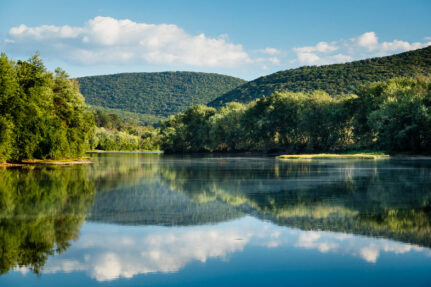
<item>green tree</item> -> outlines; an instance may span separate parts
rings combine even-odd
[[[88,112],[83,97],[79,92],[79,88],[76,81],[70,80],[68,75],[62,69],[57,69],[55,75],[46,70],[40,57],[37,53],[27,61],[19,61],[15,63],[9,60],[4,53],[0,58],[0,161],[19,161],[25,159],[41,158],[39,159],[50,158],[54,159],[80,156],[88,150],[94,127],[94,120],[92,114]]]

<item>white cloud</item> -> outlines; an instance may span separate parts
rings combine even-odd
[[[267,61],[274,65],[280,65],[280,61],[278,57],[271,57],[267,59]]]
[[[341,54],[338,54],[334,55],[329,58],[331,63],[341,63],[348,62],[353,60],[352,56],[346,55],[339,53]]]
[[[57,38],[63,39],[66,38],[75,38],[82,32],[82,28],[77,27],[73,27],[66,25],[61,27],[49,25],[44,25],[36,27],[28,27],[22,23],[20,26],[11,28],[8,33],[13,37],[20,38],[20,39],[27,38],[32,38],[37,40],[41,40]]]
[[[333,43],[331,44],[327,42],[320,42],[313,46],[306,46],[304,47],[294,48],[294,51],[298,53],[310,53],[314,52],[327,53],[332,52],[337,50],[339,48]]]
[[[72,61],[84,64],[110,63],[146,63],[158,65],[182,65],[200,67],[233,67],[251,63],[252,61],[241,45],[230,43],[225,35],[217,38],[208,37],[204,34],[191,35],[175,25],[162,24],[158,25],[134,22],[128,19],[120,20],[109,17],[98,16],[79,27],[46,25],[28,28],[25,24],[9,29],[9,35],[17,44],[36,43],[40,50],[46,49],[53,53]]]
[[[411,43],[404,41],[395,40],[391,42],[383,42],[381,45],[381,49],[386,52],[387,51],[406,51],[418,49],[423,47],[427,44],[425,44],[418,42]],[[429,42],[428,45],[431,44]]]
[[[365,58],[389,55],[394,53],[407,51],[422,48],[431,45],[431,42],[410,42],[398,40],[380,42],[375,32],[367,32],[356,37],[346,40],[341,39],[337,41],[330,42],[319,42],[313,46],[306,46],[293,48],[293,51],[296,55],[296,59],[292,62],[304,65],[318,65],[338,63],[342,63]]]
[[[320,59],[320,57],[313,53],[307,52],[298,52],[297,55],[297,57],[300,63],[308,64],[309,65],[317,63]]]
[[[134,22],[133,20],[99,16],[89,20],[81,26],[65,26],[45,25],[30,27],[24,24],[11,28],[7,37],[0,41],[3,50],[11,52],[15,56],[29,55],[38,50],[49,61],[75,65],[87,71],[88,67],[115,67],[123,71],[125,67],[135,67],[145,66],[154,70],[169,69],[188,69],[206,71],[226,72],[226,69],[236,69],[240,71],[259,70],[260,76],[264,70],[272,72],[281,69],[285,69],[301,65],[320,65],[347,62],[372,57],[389,55],[395,53],[417,49],[431,45],[431,37],[425,37],[423,42],[410,42],[396,39],[391,41],[380,42],[375,32],[370,31],[349,39],[340,39],[336,41],[321,41],[311,45],[282,50],[267,46],[261,49],[247,51],[241,44],[233,43],[226,34],[215,37],[210,37],[204,34],[189,34],[180,27],[170,24],[154,24]]]
[[[376,32],[367,32],[361,35],[356,39],[357,43],[360,47],[362,47],[366,48],[371,51],[376,49],[378,45],[378,39],[375,33]]]
[[[268,55],[276,55],[281,53],[281,51],[277,49],[269,47],[264,48],[266,49],[256,50],[260,53]]]

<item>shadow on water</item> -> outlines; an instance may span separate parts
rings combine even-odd
[[[249,215],[281,226],[294,227],[306,230],[320,230],[350,233],[392,239],[427,247],[431,247],[431,162],[406,160],[356,161],[283,162],[263,157],[180,156],[134,154],[98,154],[93,156],[94,164],[83,166],[0,169],[0,266],[2,274],[18,266],[26,266],[38,274],[50,255],[64,252],[79,235],[80,229],[84,221],[100,222],[131,225],[152,225],[175,226],[213,224]]]

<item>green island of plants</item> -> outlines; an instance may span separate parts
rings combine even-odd
[[[288,155],[290,154],[281,155],[277,156],[277,159],[286,160],[310,160],[317,159],[315,160],[324,159],[363,159],[372,160],[385,159],[389,158],[389,155],[385,154],[371,153],[367,153],[345,154],[328,154],[323,153],[319,154],[296,154]]]

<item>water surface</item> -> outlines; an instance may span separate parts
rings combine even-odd
[[[240,285],[261,286],[383,286],[431,286],[431,161],[424,159],[393,159],[377,161],[343,160],[300,162],[279,161],[269,157],[175,156],[156,154],[113,154],[93,154],[94,164],[85,166],[18,168],[0,169],[0,286],[149,286],[236,286]]]

